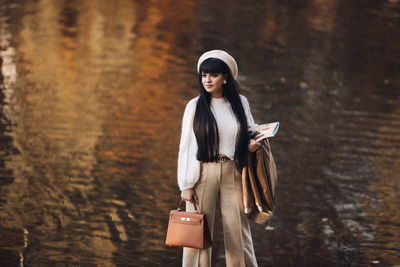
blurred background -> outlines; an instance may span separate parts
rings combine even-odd
[[[277,136],[270,139],[279,177],[276,215],[265,225],[251,224],[257,259],[260,266],[400,266],[400,2],[396,0],[316,0],[294,1],[262,0],[253,1],[157,0],[78,1],[74,0],[0,1],[0,266],[180,266],[182,250],[164,246],[169,211],[177,206],[180,198],[176,180],[176,166],[182,116],[186,103],[198,94],[196,67],[198,57],[209,49],[227,50],[238,61],[240,90],[249,100],[254,118],[259,123],[280,121],[281,125]],[[217,221],[213,259],[214,266],[225,266],[221,222]]]

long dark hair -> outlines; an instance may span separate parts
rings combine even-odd
[[[211,94],[206,91],[202,83],[202,72],[207,73],[216,73],[227,74],[227,83],[223,85],[223,95],[231,105],[234,114],[239,122],[239,131],[235,146],[235,152],[234,157],[240,168],[244,167],[247,162],[247,158],[249,138],[247,121],[246,117],[239,94],[239,86],[235,80],[234,80],[228,67],[223,61],[215,58],[209,58],[203,62],[200,66],[198,78],[200,90],[200,96],[199,96],[194,117],[193,128],[196,138],[198,146],[197,159],[203,162],[216,162],[219,149],[219,137],[217,124],[210,107],[211,99]]]

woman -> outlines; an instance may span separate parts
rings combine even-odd
[[[205,213],[207,217],[211,236],[213,236],[215,211],[218,196],[220,200],[223,228],[226,260],[226,266],[257,266],[248,220],[244,213],[241,184],[241,169],[246,163],[248,151],[254,152],[260,145],[254,139],[250,140],[248,131],[255,125],[247,99],[238,92],[238,85],[235,80],[238,72],[237,64],[232,56],[221,50],[213,50],[205,53],[199,58],[197,67],[200,92],[199,96],[189,101],[185,109],[182,124],[182,132],[179,149],[178,164],[178,182],[181,193],[181,198],[186,201],[186,211],[194,211],[193,201],[197,203],[198,211]],[[191,267],[198,266],[211,266],[211,248],[203,250],[188,248],[183,248],[183,266]]]

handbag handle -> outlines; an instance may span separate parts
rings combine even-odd
[[[180,211],[182,210],[182,206],[185,201],[186,200],[181,199],[180,203],[177,210]],[[197,212],[198,212],[196,203],[195,202],[191,203],[193,204],[196,211]]]

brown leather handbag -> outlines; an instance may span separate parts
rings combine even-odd
[[[177,210],[171,210],[170,214],[166,240],[165,244],[169,246],[188,247],[199,249],[205,249],[211,247],[212,243],[206,217],[204,213],[197,212],[197,206],[194,204],[196,212],[190,212],[182,211],[182,205],[184,202],[182,199]]]

